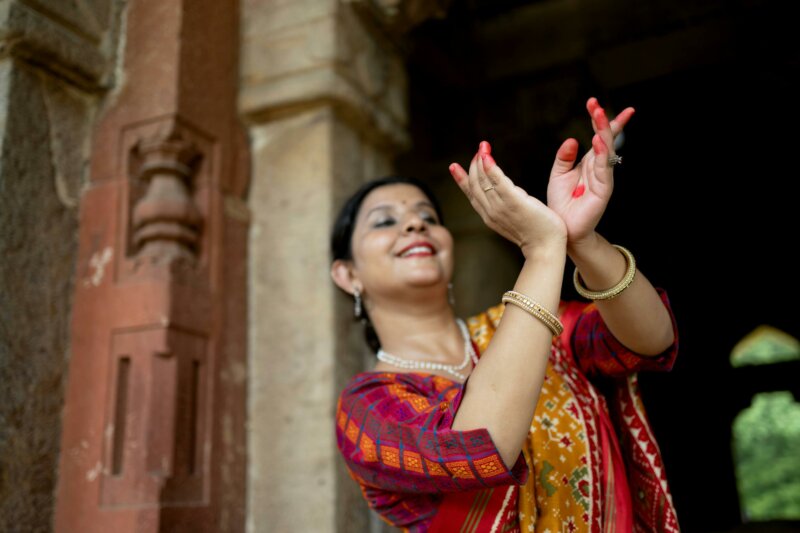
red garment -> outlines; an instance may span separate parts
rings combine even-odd
[[[504,465],[486,429],[459,432],[451,429],[465,387],[444,377],[419,373],[384,373],[368,372],[357,375],[342,393],[337,410],[337,442],[352,476],[358,481],[370,506],[390,524],[417,532],[428,531],[434,518],[447,529],[460,520],[472,532],[514,531],[516,527],[516,506],[519,484],[524,483],[529,470],[521,454],[511,471]],[[634,372],[644,369],[670,370],[677,350],[677,343],[660,357],[645,359],[627,350],[609,333],[594,306],[572,302],[562,318],[566,330],[554,345],[554,354],[560,354],[559,364],[575,383],[577,397],[585,416],[594,416],[601,433],[594,455],[605,458],[593,462],[597,471],[590,491],[598,500],[602,498],[601,473],[614,473],[617,510],[616,519],[629,524],[635,514],[635,531],[677,531],[677,524],[659,456],[640,403]],[[611,401],[617,421],[624,421],[621,448],[607,414],[604,397],[593,388],[586,375],[601,374],[618,378]],[[591,521],[600,525],[603,511],[597,504]],[[488,332],[471,329],[475,341]],[[636,497],[630,506],[624,504],[631,501],[627,480]],[[601,454],[603,439],[606,453]]]
[[[529,471],[522,454],[509,472],[486,429],[455,431],[450,429],[464,390],[462,385],[440,376],[418,373],[388,373],[366,372],[356,376],[342,394],[337,411],[337,441],[351,474],[360,484],[371,507],[393,525],[415,531],[426,531],[430,521],[436,513],[444,492],[459,492],[524,482]]]

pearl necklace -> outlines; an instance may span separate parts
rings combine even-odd
[[[456,321],[464,340],[464,349],[465,353],[463,362],[458,365],[450,365],[429,361],[423,361],[403,359],[388,353],[380,348],[377,353],[377,358],[381,361],[403,369],[412,369],[439,370],[444,371],[456,377],[460,380],[465,380],[466,376],[459,371],[464,370],[472,359],[473,364],[477,365],[478,359],[473,347],[466,325],[459,317]]]

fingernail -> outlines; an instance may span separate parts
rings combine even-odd
[[[479,145],[479,152],[483,153],[488,154],[491,152],[491,145],[486,141],[482,141]]]

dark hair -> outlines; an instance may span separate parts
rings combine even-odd
[[[418,188],[429,199],[435,210],[441,224],[443,220],[440,204],[429,187],[421,181],[415,178],[392,175],[371,180],[360,187],[344,204],[334,222],[331,238],[331,246],[332,260],[352,260],[352,238],[358,214],[364,200],[369,193],[380,187],[398,184],[407,184]],[[365,340],[372,350],[377,352],[380,347],[380,342],[365,310],[362,309],[362,321],[365,327]]]

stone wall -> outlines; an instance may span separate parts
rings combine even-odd
[[[67,2],[55,0],[4,1],[0,6],[0,469],[0,531],[38,532],[51,530],[65,377],[69,355],[70,311],[77,246],[78,204],[81,190],[87,179],[90,132],[99,101],[110,84],[121,3],[112,0]]]
[[[403,62],[391,37],[399,24],[403,29],[414,22],[414,14],[431,15],[430,9],[414,11],[411,7],[422,3],[320,0],[247,0],[243,5],[243,38],[240,107],[250,126],[253,173],[249,204],[253,216],[250,241],[249,440],[248,531],[378,531],[383,527],[369,514],[357,486],[347,474],[336,449],[333,417],[338,393],[351,376],[365,367],[360,330],[352,321],[352,303],[330,281],[329,232],[335,212],[360,183],[391,171],[394,154],[409,145],[406,129],[406,78]]]

